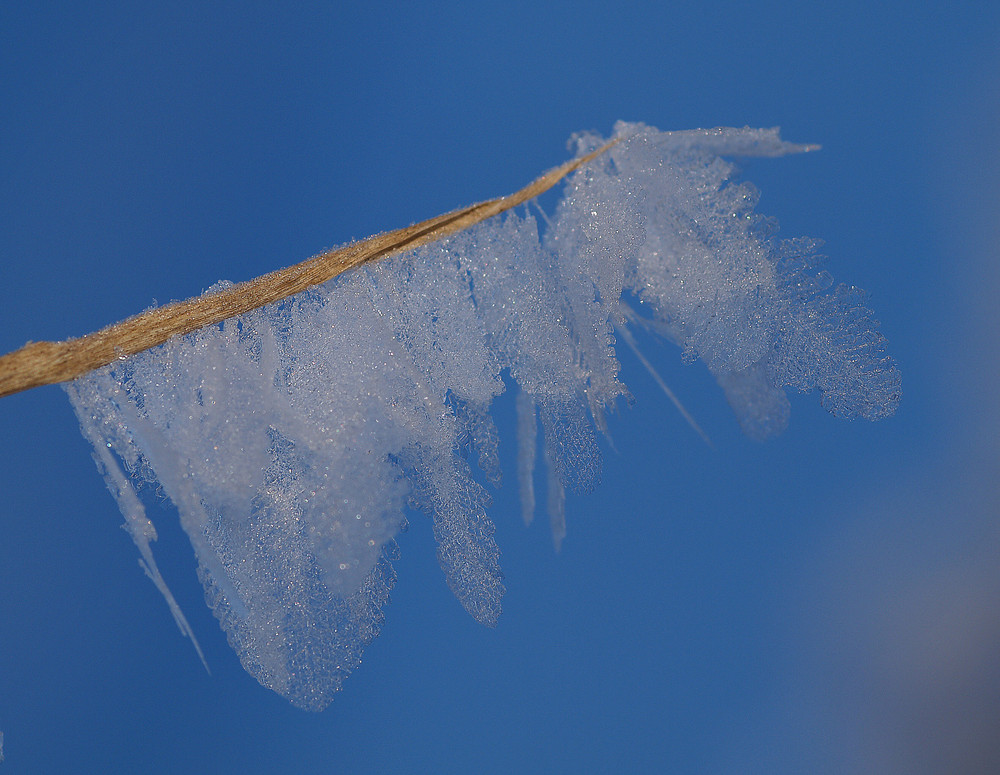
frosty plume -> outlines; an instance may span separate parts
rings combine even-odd
[[[469,613],[488,626],[497,623],[504,587],[484,481],[498,481],[497,431],[490,414],[491,401],[509,386],[518,388],[518,473],[526,518],[534,511],[533,470],[539,454],[548,468],[548,510],[557,542],[564,531],[564,488],[583,492],[598,484],[601,464],[597,435],[606,429],[605,413],[625,393],[615,349],[615,330],[640,325],[658,332],[711,369],[746,432],[759,439],[783,430],[789,413],[785,389],[818,390],[824,406],[838,416],[877,419],[895,411],[901,381],[859,293],[817,270],[814,242],[778,239],[774,223],[755,214],[756,190],[734,179],[730,157],[783,155],[812,149],[780,140],[777,130],[727,129],[663,132],[638,124],[619,123],[614,146],[575,169],[551,218],[510,211],[428,244],[346,272],[336,278],[97,369],[67,385],[67,391],[150,576],[165,595],[183,631],[191,634],[157,569],[149,546],[156,534],[128,477],[160,488],[174,503],[196,554],[208,602],[246,669],[265,685],[307,710],[326,707],[379,629],[394,577],[391,560],[408,505],[424,511],[433,519],[439,561],[452,590]],[[604,139],[588,133],[575,138],[581,155],[602,147]]]

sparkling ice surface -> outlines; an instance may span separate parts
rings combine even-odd
[[[194,638],[156,566],[149,543],[157,538],[132,482],[156,486],[174,502],[196,554],[207,600],[248,672],[302,709],[325,708],[379,630],[394,578],[391,561],[408,506],[431,516],[440,565],[457,599],[482,624],[496,624],[504,589],[487,490],[479,480],[499,482],[498,434],[490,414],[491,401],[505,390],[503,371],[517,387],[518,478],[525,521],[534,515],[533,469],[539,456],[548,467],[547,509],[556,546],[565,533],[565,490],[585,491],[598,484],[601,462],[597,434],[605,429],[605,411],[625,392],[615,351],[615,327],[644,325],[708,365],[748,435],[761,439],[784,429],[790,409],[784,388],[819,391],[824,406],[838,416],[877,419],[895,411],[901,380],[859,290],[835,284],[818,266],[813,241],[778,239],[774,222],[755,214],[756,189],[734,179],[733,157],[782,155],[811,149],[780,140],[777,130],[748,128],[663,132],[638,124],[617,124],[618,145],[572,175],[543,233],[533,216],[510,212],[434,244],[351,271],[321,286],[102,368],[66,387],[147,573],[166,598],[182,631]],[[586,133],[575,138],[581,154],[600,146],[604,138]],[[625,319],[624,293],[640,312]]]

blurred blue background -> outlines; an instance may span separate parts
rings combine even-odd
[[[400,540],[399,578],[383,631],[330,709],[318,715],[297,711],[245,674],[204,603],[190,548],[168,503],[153,508],[159,565],[206,651],[209,677],[138,562],[62,391],[51,386],[0,400],[0,722],[6,758],[0,772],[374,772],[983,773],[1000,771],[999,314],[1000,6],[992,3],[493,3],[491,4],[5,3],[0,12],[0,350],[89,332],[152,304],[195,295],[219,279],[244,280],[347,241],[515,190],[569,156],[565,140],[583,128],[609,133],[619,117],[667,128],[780,125],[787,140],[823,144],[822,153],[745,164],[745,176],[764,192],[758,211],[779,218],[783,235],[824,238],[833,276],[866,289],[905,379],[899,415],[880,424],[836,421],[809,395],[794,396],[790,430],[762,446],[742,437],[720,391],[701,365],[682,365],[677,349],[640,339],[646,353],[711,436],[714,452],[691,431],[626,348],[619,352],[636,404],[613,417],[602,486],[592,496],[568,498],[569,535],[557,556],[544,523],[521,524],[514,475],[513,401],[498,404],[506,478],[492,508],[507,577],[505,612],[496,631],[479,627],[452,597],[436,564],[429,520],[417,514]]]

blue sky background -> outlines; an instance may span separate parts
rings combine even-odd
[[[219,279],[243,280],[347,241],[515,190],[567,157],[566,138],[582,128],[608,132],[619,117],[671,128],[780,125],[787,140],[823,144],[820,154],[751,162],[743,169],[764,193],[758,211],[778,217],[784,235],[822,237],[836,279],[866,288],[905,379],[899,415],[879,424],[837,421],[810,395],[794,396],[791,427],[763,446],[742,437],[721,393],[701,365],[682,366],[677,350],[642,339],[645,350],[714,441],[714,452],[697,439],[627,350],[619,353],[637,404],[614,417],[602,486],[593,495],[568,499],[569,536],[556,556],[543,521],[526,530],[520,520],[514,483],[513,401],[498,404],[506,482],[492,508],[509,588],[497,630],[477,625],[452,597],[436,564],[429,521],[418,515],[400,541],[399,578],[383,631],[330,709],[318,715],[296,710],[245,674],[203,601],[190,547],[169,504],[153,508],[159,565],[199,638],[213,673],[209,677],[146,578],[61,389],[49,387],[0,400],[0,722],[6,758],[0,772],[534,772],[889,773],[1000,772],[1000,533],[998,372],[1000,7],[990,3],[577,3],[401,4],[128,3],[3,4],[0,13],[0,349],[88,332],[159,302],[195,295]]]

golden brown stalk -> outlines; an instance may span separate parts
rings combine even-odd
[[[327,251],[300,263],[233,286],[227,289],[154,308],[85,336],[57,342],[32,342],[0,358],[0,397],[43,385],[71,380],[122,357],[130,356],[164,343],[172,337],[186,334],[298,293],[369,261],[403,252],[451,235],[512,208],[547,191],[567,175],[604,152],[618,141],[613,140],[591,153],[550,170],[521,190],[508,196],[479,203],[403,228],[377,235],[344,247]]]

